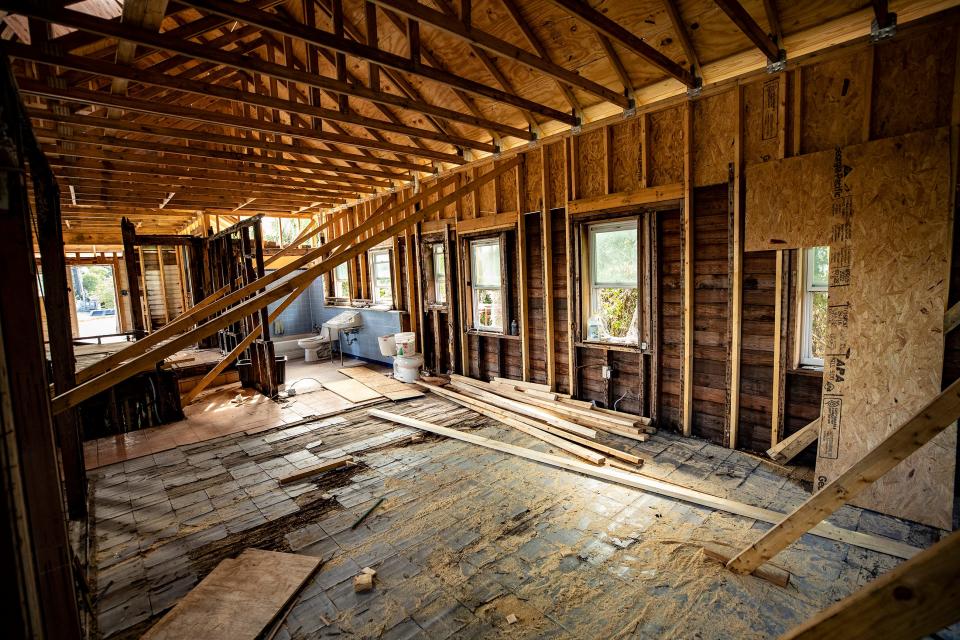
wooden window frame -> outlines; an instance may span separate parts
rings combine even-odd
[[[798,334],[799,343],[798,348],[798,363],[801,368],[822,370],[824,365],[823,359],[813,356],[812,351],[813,311],[813,298],[818,293],[829,293],[829,285],[816,285],[812,283],[813,277],[812,271],[814,263],[811,253],[819,247],[808,247],[799,252],[800,257],[800,265],[801,283],[799,304],[800,308],[800,330]]]
[[[386,306],[391,310],[395,308],[394,287],[395,274],[393,263],[393,251],[391,247],[378,246],[367,251],[367,258],[369,274],[369,281],[371,302],[375,306]],[[389,304],[379,301],[376,292],[377,288],[375,275],[376,255],[387,255],[387,265],[389,269],[390,288],[390,297]]]
[[[507,335],[509,326],[509,286],[505,261],[507,248],[506,233],[494,235],[470,236],[463,239],[464,249],[462,253],[464,263],[463,267],[464,283],[468,291],[465,300],[468,306],[466,318],[469,318],[469,333],[496,335]],[[474,271],[473,248],[475,244],[498,244],[500,264],[500,278],[501,310],[500,327],[479,327],[477,320],[477,290],[474,286]],[[492,287],[484,287],[481,289],[489,289]]]
[[[586,220],[578,222],[581,251],[581,259],[580,263],[582,272],[578,280],[582,283],[581,300],[581,341],[585,343],[604,345],[615,345],[632,348],[639,347],[643,340],[641,335],[643,322],[639,312],[650,302],[640,299],[644,292],[641,254],[642,250],[642,225],[646,219],[643,213],[626,216]],[[634,287],[637,291],[637,334],[636,341],[628,341],[604,337],[590,338],[587,334],[589,319],[595,312],[597,308],[596,289],[601,288],[630,288],[617,283],[596,283],[593,276],[596,271],[596,252],[593,247],[596,230],[604,228],[630,228],[636,232],[637,240],[637,279]]]

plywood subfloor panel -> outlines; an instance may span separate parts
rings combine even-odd
[[[825,362],[815,489],[834,479],[940,392],[944,346],[942,323],[946,304],[950,230],[949,199],[950,169],[949,130],[943,128],[747,167],[746,250],[798,248],[827,244],[831,246],[827,354]],[[855,504],[945,529],[951,529],[956,442],[956,427],[950,428],[907,459],[862,494]]]
[[[315,557],[247,548],[237,559],[225,559],[166,615],[142,637],[151,640],[179,640],[185,638],[203,638],[207,640],[255,640],[284,607],[319,566],[321,560]]]
[[[383,395],[357,380],[349,379],[340,381],[324,382],[323,386],[327,389],[351,402],[362,402],[382,397]]]
[[[381,374],[366,367],[361,367],[340,368],[339,372],[361,383],[391,400],[398,400],[421,397],[425,394],[408,384]]]

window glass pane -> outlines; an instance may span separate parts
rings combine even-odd
[[[636,342],[638,338],[637,326],[638,292],[637,287],[598,287],[594,289],[594,314],[588,321],[588,339],[613,339]]]
[[[593,235],[593,260],[595,271],[593,275],[593,283],[606,284],[637,285],[637,230],[635,226],[627,229],[596,229]]]
[[[829,278],[829,246],[812,247],[808,253],[808,257],[810,266],[809,275],[810,280],[808,285],[812,288],[822,288],[828,286]]]
[[[446,277],[444,248],[442,244],[438,244],[433,247],[434,278],[435,290],[435,299],[437,303],[446,303]]]
[[[348,277],[348,268],[347,263],[344,262],[337,266],[334,271],[336,279],[341,280],[346,280]]]
[[[275,246],[279,243],[280,235],[278,220],[273,217],[264,217],[261,221],[262,238],[264,243],[272,242]]]
[[[498,289],[475,289],[475,310],[476,328],[482,330],[501,330],[501,310],[502,302],[501,291]]]
[[[828,292],[814,292],[812,296],[811,332],[810,337],[811,342],[810,347],[810,353],[811,357],[822,360],[826,352],[827,336],[828,328],[827,324],[828,308]]]
[[[280,220],[280,226],[282,233],[281,239],[283,246],[288,246],[296,238],[299,233],[299,219],[287,218]]]
[[[485,241],[472,243],[473,287],[501,287],[500,261],[500,249],[498,241]]]
[[[379,279],[384,278],[389,281],[390,277],[390,267],[389,263],[385,263],[377,260],[374,265],[374,270],[375,278]]]

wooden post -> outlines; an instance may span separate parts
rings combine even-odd
[[[684,194],[681,226],[683,239],[681,268],[683,287],[683,309],[682,313],[683,339],[681,406],[681,428],[684,436],[690,436],[692,432],[693,351],[693,339],[694,335],[693,318],[694,294],[693,256],[694,248],[693,219],[693,168],[692,164],[693,106],[688,100],[683,113],[684,157]]]
[[[143,311],[141,301],[140,270],[135,238],[136,234],[134,224],[126,218],[121,219],[121,232],[124,249],[124,258],[126,269],[128,294],[130,298],[132,327],[137,340],[146,334]]]
[[[554,332],[555,320],[553,292],[553,257],[551,204],[549,194],[547,163],[548,148],[545,144],[541,149],[541,249],[543,265],[543,290],[544,302],[546,369],[547,383],[553,391],[556,388]]]
[[[574,340],[574,316],[576,312],[574,283],[572,275],[572,266],[574,262],[573,240],[571,230],[571,219],[569,211],[569,201],[576,198],[577,192],[575,162],[575,138],[566,138],[565,143],[565,166],[564,170],[565,180],[564,198],[565,224],[567,271],[566,277],[567,287],[567,316],[565,320],[567,324],[568,374],[568,393],[575,398],[577,394],[577,377],[576,352]]]
[[[530,350],[528,326],[528,307],[527,280],[528,276],[526,264],[527,255],[526,240],[526,223],[522,205],[521,186],[524,173],[526,169],[526,154],[520,154],[520,163],[516,166],[515,177],[516,192],[515,197],[518,218],[517,225],[517,258],[518,264],[517,273],[519,302],[522,373],[522,379],[527,382],[530,377]],[[504,327],[505,331],[509,331],[509,327]]]
[[[735,89],[737,93],[737,102],[735,136],[735,160],[732,167],[733,189],[733,204],[731,218],[731,248],[732,254],[730,275],[731,305],[729,312],[731,318],[730,355],[730,379],[729,383],[730,407],[728,430],[728,446],[733,449],[737,449],[740,408],[741,353],[742,341],[743,248],[743,179],[742,175],[743,161],[743,90],[739,84]]]

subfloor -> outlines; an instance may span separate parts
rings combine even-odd
[[[338,357],[332,364],[328,361],[307,363],[301,359],[288,361],[286,365],[286,388],[295,390],[297,395],[281,402],[274,402],[254,390],[244,389],[237,383],[205,391],[195,402],[183,408],[187,419],[161,426],[84,442],[84,459],[87,470],[153,454],[231,434],[272,429],[281,424],[295,422],[314,415],[320,416],[353,408],[354,404],[335,394],[322,388],[322,382],[350,379],[337,371],[341,368]],[[343,367],[364,366],[377,370],[389,371],[386,367],[347,357]]]
[[[899,564],[896,558],[808,535],[776,557],[776,563],[792,573],[790,586],[781,588],[754,577],[735,575],[704,557],[696,543],[713,540],[743,546],[769,525],[577,475],[464,443],[427,434],[422,441],[411,443],[415,430],[370,417],[366,406],[303,426],[247,429],[89,471],[92,497],[90,552],[99,633],[108,638],[136,638],[221,561],[251,547],[322,556],[323,567],[302,589],[277,638],[772,638]],[[788,511],[808,496],[801,484],[752,457],[700,441],[660,433],[644,444],[621,440],[620,445],[647,458],[644,473],[754,505]],[[381,408],[544,451],[550,446],[430,394],[414,401],[378,403]],[[830,519],[834,524],[926,547],[938,539],[938,531],[846,506]],[[360,464],[280,488],[277,477],[347,452]],[[366,565],[377,570],[375,588],[367,594],[354,594],[352,579]],[[386,500],[356,529],[350,526],[382,496]],[[276,415],[287,418],[289,408],[278,406]]]

